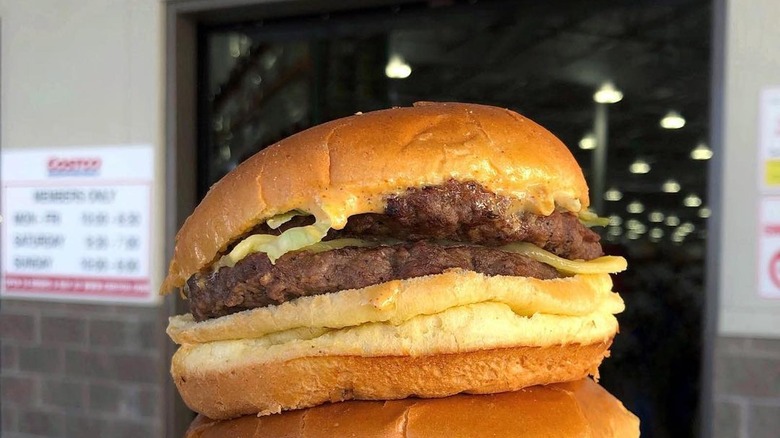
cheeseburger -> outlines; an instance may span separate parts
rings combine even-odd
[[[468,394],[516,393],[476,400],[500,404],[505,397],[517,403],[517,391],[535,385],[576,381],[596,373],[619,327],[614,315],[624,310],[621,298],[613,292],[610,274],[625,269],[625,259],[603,255],[598,235],[588,227],[599,220],[589,209],[588,191],[583,174],[570,152],[554,135],[530,120],[507,109],[456,103],[419,103],[413,106],[354,115],[303,131],[257,153],[214,185],[180,230],[163,292],[179,289],[189,301],[191,313],[171,318],[167,333],[180,347],[172,360],[172,376],[187,406],[211,419],[227,419],[249,414],[262,416],[344,400],[393,400],[415,397],[414,401],[379,404],[398,410],[428,406],[419,399]],[[322,409],[351,409],[357,402]],[[270,417],[268,421],[300,415],[291,413]],[[456,399],[427,401],[444,406]],[[457,400],[473,400],[474,396],[461,395]]]

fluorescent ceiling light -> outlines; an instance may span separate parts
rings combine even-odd
[[[630,213],[635,214],[642,213],[644,210],[644,206],[641,202],[637,201],[633,201],[627,205],[627,211]]]
[[[694,231],[695,231],[695,226],[690,222],[685,222],[679,226],[677,230],[685,234],[689,234]]]
[[[387,77],[393,79],[404,79],[410,76],[412,69],[410,65],[404,61],[400,55],[393,55],[390,59],[386,66],[385,71]]]
[[[649,221],[655,223],[659,223],[663,221],[664,219],[664,215],[662,212],[655,210],[657,211],[652,211],[648,216]]]
[[[608,231],[608,235],[616,237],[618,237],[622,234],[622,230],[621,227],[609,227]]]
[[[641,222],[635,219],[631,219],[626,222],[626,228],[630,230],[635,230],[643,225],[642,224]]]
[[[691,158],[695,160],[709,160],[713,155],[712,150],[704,143],[699,143],[690,153]]]
[[[710,208],[706,207],[701,207],[698,212],[698,216],[705,219],[710,217],[711,216],[711,212]]]
[[[680,185],[677,181],[673,179],[668,179],[670,180],[665,181],[662,186],[662,191],[666,193],[676,193],[680,191]]]
[[[650,164],[645,161],[646,160],[638,159],[632,163],[629,168],[629,172],[636,174],[645,174],[649,172],[651,168]]]
[[[608,201],[618,201],[622,199],[623,195],[618,189],[614,188],[610,188],[610,189],[606,191],[604,195],[604,199]]]
[[[669,111],[660,121],[660,126],[665,129],[679,129],[685,126],[686,121],[681,115],[681,114],[675,111]]]
[[[655,239],[659,239],[664,236],[664,231],[660,228],[655,227],[651,229],[649,234],[651,238]]]
[[[595,135],[589,132],[579,141],[579,147],[584,150],[590,150],[595,149],[597,145],[597,141]]]
[[[612,82],[606,82],[594,93],[593,98],[595,102],[605,104],[613,104],[618,102],[622,100],[623,96],[623,92],[616,88]]]
[[[683,205],[687,207],[697,207],[701,206],[702,202],[701,198],[699,197],[695,194],[689,194],[689,195],[685,197],[683,201]]]
[[[609,218],[609,225],[612,226],[620,226],[623,222],[621,217],[616,215],[610,215]]]
[[[665,218],[664,223],[668,226],[678,226],[680,223],[680,219],[675,215],[670,215]]]

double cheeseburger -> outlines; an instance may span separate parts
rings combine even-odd
[[[591,380],[527,390],[529,386],[578,381],[596,373],[619,327],[614,315],[624,310],[621,298],[613,292],[610,274],[625,269],[625,259],[603,255],[598,235],[588,227],[599,219],[589,211],[587,187],[580,168],[566,147],[544,128],[510,110],[478,105],[447,103],[420,103],[410,107],[359,114],[311,128],[262,150],[215,184],[179,231],[163,293],[179,289],[189,301],[191,313],[171,318],[167,333],[180,347],[173,358],[171,372],[184,401],[191,409],[215,421],[253,414],[255,422],[297,421],[311,414],[342,425],[338,412],[357,418],[413,420],[412,412],[482,412],[515,417],[532,398],[542,398],[540,406],[572,416],[607,399],[614,409],[596,408],[603,424],[636,426],[634,417]],[[413,398],[402,402],[354,402],[277,415],[282,412],[348,400],[395,400]],[[464,394],[506,393],[511,394],[422,400]],[[201,419],[195,426],[214,430],[211,420]],[[558,397],[562,393],[577,394],[576,387],[590,395]],[[543,403],[557,397],[563,404]]]

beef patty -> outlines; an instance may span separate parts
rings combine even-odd
[[[488,245],[501,245],[513,242],[530,242],[563,258],[589,260],[603,255],[598,234],[584,226],[574,214],[556,211],[551,216],[540,216],[530,213],[511,213],[511,199],[489,191],[476,182],[460,182],[451,180],[441,185],[409,189],[404,194],[388,198],[385,214],[364,214],[351,217],[344,230],[332,234],[363,236],[369,235],[393,237],[401,240],[442,239]]]
[[[404,279],[440,273],[452,268],[459,268],[491,275],[525,276],[546,279],[559,277],[558,272],[552,267],[519,254],[505,252],[495,248],[472,246],[444,246],[424,241],[389,246],[365,247],[349,247],[317,253],[305,252],[288,253],[272,264],[265,253],[255,253],[247,256],[232,267],[224,267],[212,273],[195,275],[188,280],[186,290],[194,318],[199,321],[253,308],[279,304],[300,297],[363,287],[397,279]]]
[[[319,253],[300,252],[288,254],[271,264],[266,255],[259,253],[250,255],[231,268],[226,267],[211,273],[203,272],[192,276],[185,287],[193,316],[199,321],[248,309],[282,303],[300,296],[321,294],[389,281],[439,273],[451,268],[462,268],[490,275],[530,276],[544,279],[559,276],[554,268],[519,255],[504,252],[490,247],[518,241],[530,242],[563,258],[590,260],[603,254],[598,235],[584,226],[574,214],[556,211],[549,216],[513,212],[510,198],[493,193],[477,183],[450,180],[441,185],[410,189],[401,194],[388,197],[384,214],[363,214],[350,217],[344,230],[332,230],[325,239],[345,237],[382,237],[417,243],[367,248],[346,248]],[[286,229],[312,223],[312,216],[298,216],[274,231],[263,223],[249,233],[277,234]],[[430,240],[444,240],[485,246],[438,246]]]
[[[350,217],[344,230],[332,230],[325,239],[372,236],[392,238],[405,241],[428,240],[445,240],[495,246],[515,242],[530,242],[563,258],[590,260],[603,255],[599,235],[582,224],[573,213],[557,211],[548,216],[541,216],[531,213],[512,213],[511,199],[491,192],[476,182],[460,182],[451,180],[441,185],[409,189],[402,194],[388,197],[384,214],[363,214]],[[298,216],[278,229],[271,229],[263,223],[249,233],[277,234],[289,228],[310,224],[314,221],[311,216]]]

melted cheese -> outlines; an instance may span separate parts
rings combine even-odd
[[[222,258],[215,268],[226,266],[233,266],[247,255],[258,252],[267,253],[272,263],[286,253],[299,250],[314,252],[321,252],[348,247],[369,247],[384,244],[396,244],[400,242],[393,239],[375,240],[371,241],[355,238],[336,239],[323,242],[321,240],[327,232],[323,224],[314,225],[290,229],[278,236],[266,235],[252,235],[243,240],[228,254]],[[560,257],[533,244],[524,242],[507,244],[499,248],[503,251],[517,253],[553,267],[560,272],[571,275],[580,274],[600,274],[621,272],[627,268],[627,262],[623,257],[613,256],[605,256],[590,260],[570,260]],[[454,245],[460,243],[444,241],[439,243],[445,245]]]
[[[558,256],[530,243],[524,242],[519,242],[506,245],[500,248],[504,251],[518,253],[526,256],[535,260],[552,266],[560,272],[568,274],[588,274],[615,273],[623,271],[627,268],[627,262],[624,257],[614,256],[604,256],[590,260],[569,260]]]
[[[266,220],[268,227],[272,229],[278,229],[282,225],[288,222],[293,218],[297,216],[302,216],[306,215],[306,213],[295,210],[282,214],[276,215]]]
[[[360,214],[384,212],[387,198],[401,194],[410,188],[440,185],[451,179],[461,180],[470,179],[480,183],[485,189],[511,200],[508,213],[529,212],[544,216],[550,215],[558,208],[578,215],[583,209],[582,204],[575,194],[567,190],[550,191],[546,184],[532,185],[527,184],[528,175],[524,175],[516,180],[498,181],[493,178],[466,177],[457,173],[441,174],[433,177],[429,175],[421,175],[417,178],[408,178],[390,179],[382,182],[381,187],[364,186],[359,188],[352,187],[326,191],[302,206],[297,208],[310,212],[319,219],[327,219],[335,230],[343,229],[349,217]]]

